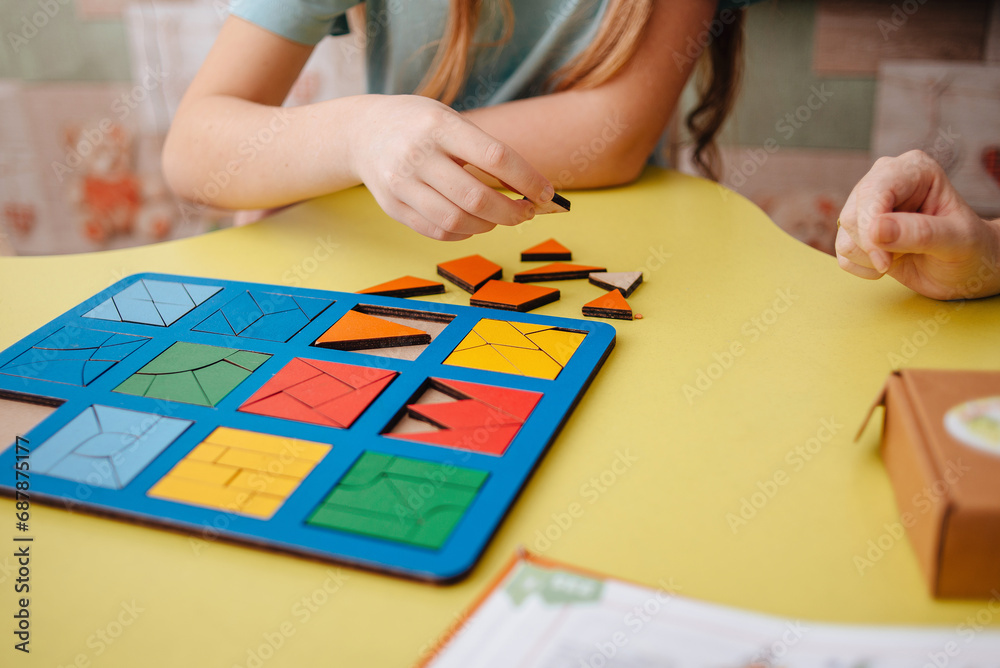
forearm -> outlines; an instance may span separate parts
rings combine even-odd
[[[225,95],[211,95],[192,101],[180,109],[165,143],[163,154],[164,172],[168,182],[178,195],[197,202],[231,209],[264,208],[288,204],[356,185],[361,182],[352,166],[350,141],[354,121],[365,114],[369,96],[350,97],[300,107],[284,108],[260,104]]]

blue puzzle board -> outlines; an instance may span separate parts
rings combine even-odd
[[[0,400],[59,406],[25,436],[30,454],[31,498],[55,505],[440,583],[461,578],[473,567],[523,486],[614,346],[615,328],[603,323],[403,299],[160,274],[138,274],[119,281],[0,353]],[[400,316],[398,308],[438,325],[435,338],[413,360],[313,345],[349,312]],[[494,360],[496,350],[516,361],[525,355],[558,369],[528,376],[488,360],[481,369],[453,363],[456,347],[477,359]],[[518,342],[523,331],[533,341],[549,340],[548,360]],[[12,469],[16,460],[13,444],[2,444],[1,466]],[[14,488],[3,482],[0,492],[13,496]]]

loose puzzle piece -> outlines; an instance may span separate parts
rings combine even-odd
[[[593,272],[605,272],[605,268],[601,267],[563,263],[553,263],[517,273],[513,278],[516,283],[523,283],[549,281],[579,279],[586,278]]]
[[[177,342],[115,388],[116,392],[185,403],[214,407],[254,371],[269,358],[269,354],[250,352],[236,349],[181,342]]]
[[[87,313],[83,317],[103,320],[162,326],[169,326],[222,289],[220,286],[210,286],[149,279],[141,279],[109,298]]]
[[[585,338],[586,333],[533,324],[483,319],[473,329],[458,345],[443,363],[451,365],[549,379],[555,379],[571,358]]]
[[[431,379],[431,387],[436,390],[430,404],[423,399],[431,392],[425,391],[417,401],[406,406],[402,419],[398,420],[388,435],[393,437],[495,455],[502,456],[542,396],[538,393],[443,379]],[[405,419],[405,430],[399,427]]]
[[[334,302],[328,299],[284,295],[258,291],[245,291],[224,305],[196,326],[193,331],[279,342],[285,343]]]
[[[41,473],[93,486],[121,490],[193,423],[189,420],[166,417],[154,414],[98,405],[86,409],[31,452],[31,469],[33,473]]]
[[[642,283],[643,277],[642,272],[637,271],[633,272],[617,272],[613,273],[601,272],[595,272],[590,274],[588,278],[589,282],[606,290],[618,290],[624,298],[630,296],[638,286]]]
[[[489,281],[502,278],[502,268],[496,264],[479,255],[473,255],[437,265],[437,273],[467,292],[474,293]]]
[[[314,346],[343,350],[359,350],[430,344],[431,336],[425,331],[354,310],[350,310],[346,313],[314,342]]]
[[[523,312],[527,312],[546,304],[556,301],[561,297],[558,289],[548,287],[527,285],[512,283],[496,280],[492,280],[472,295],[470,299],[470,305],[475,306]]]
[[[584,316],[629,320],[633,320],[633,313],[630,306],[620,292],[615,289],[611,289],[608,293],[589,302],[582,307],[582,312]]]
[[[572,254],[570,250],[554,239],[550,239],[521,252],[521,262],[536,261],[568,261],[572,260]]]
[[[264,519],[269,519],[331,449],[329,445],[223,427],[218,427],[149,490],[148,496],[199,506],[222,510]]]
[[[444,293],[445,289],[443,283],[432,281],[411,276],[405,276],[401,278],[358,291],[358,294],[364,294],[400,297],[402,298]]]
[[[536,214],[545,214],[566,212],[570,211],[571,205],[570,201],[557,193],[554,193],[552,198],[549,202],[543,203],[534,202]],[[521,199],[530,201],[528,197],[526,196]]]
[[[355,533],[437,550],[443,546],[487,479],[488,473],[447,464],[440,464],[366,451],[307,519],[307,523],[312,526]]]
[[[0,373],[80,386],[86,386],[147,342],[150,338],[74,327],[63,327],[32,346],[29,350],[16,357],[1,368]]]
[[[300,358],[294,358],[238,409],[242,412],[340,428],[349,428],[399,373],[394,371]]]

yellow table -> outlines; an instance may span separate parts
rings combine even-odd
[[[12,661],[13,557],[0,557],[0,609],[3,665],[181,666],[405,666],[413,663],[497,573],[520,544],[554,558],[653,586],[671,585],[687,596],[804,619],[859,622],[956,624],[984,609],[984,602],[944,603],[930,599],[908,542],[882,536],[898,517],[886,474],[876,453],[878,430],[872,427],[857,445],[852,436],[894,362],[923,367],[1000,368],[1000,347],[995,346],[1000,300],[944,304],[915,295],[891,280],[868,283],[839,271],[834,260],[789,238],[748,202],[712,183],[653,169],[636,185],[616,190],[570,193],[574,210],[451,245],[424,239],[388,219],[361,188],[301,205],[263,223],[156,246],[79,256],[0,259],[0,346],[5,347],[127,274],[154,271],[352,291],[405,274],[432,277],[437,262],[480,252],[516,272],[520,250],[553,236],[574,250],[574,259],[619,270],[643,269],[646,281],[629,300],[644,320],[617,323],[618,345],[469,578],[457,585],[438,587],[38,506],[33,508],[32,655]],[[563,299],[536,312],[580,318],[580,306],[601,293],[585,281],[559,282]],[[0,541],[13,532],[13,503],[2,500]],[[466,304],[468,295],[449,285],[448,293],[427,299]],[[884,552],[860,571],[856,557],[867,558],[881,536]]]

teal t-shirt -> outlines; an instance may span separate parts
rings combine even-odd
[[[475,41],[475,49],[466,86],[451,106],[461,111],[544,94],[548,79],[557,70],[585,48],[594,39],[609,0],[511,0],[515,18],[510,38],[496,46],[488,45],[502,37],[505,24],[494,2],[484,2]],[[449,5],[448,0],[368,0],[366,10],[368,92],[383,94],[413,94],[429,70],[444,28]],[[230,7],[233,14],[288,39],[313,46],[328,34],[343,34],[347,29],[345,12],[359,0],[233,0]],[[719,7],[747,5],[746,0],[724,0]]]

